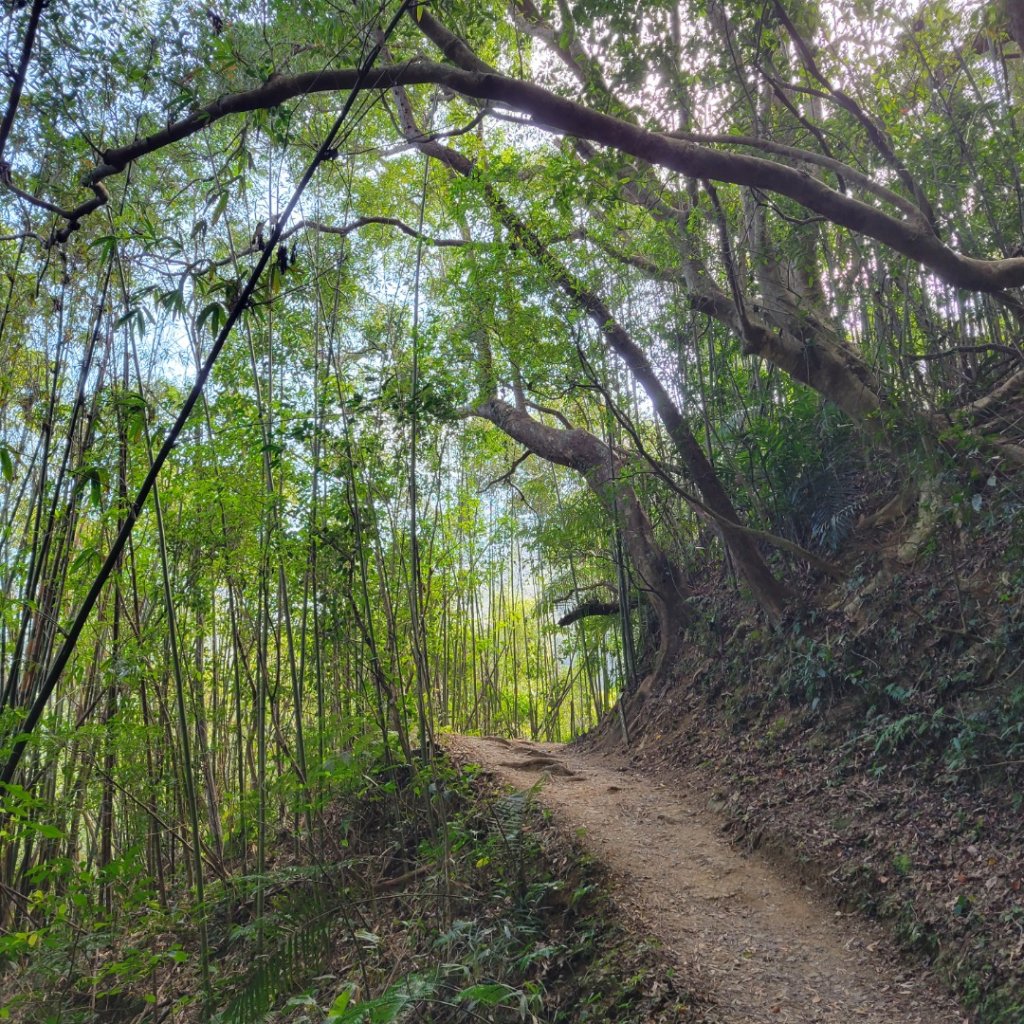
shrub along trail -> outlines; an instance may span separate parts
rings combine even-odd
[[[899,957],[872,922],[857,915],[841,915],[786,878],[755,854],[738,853],[721,834],[721,824],[698,794],[680,793],[608,756],[551,744],[457,736],[444,740],[454,759],[478,764],[499,781],[520,790],[538,785],[538,797],[565,829],[576,832],[590,853],[612,870],[615,901],[671,952],[688,975],[707,991],[715,1007],[710,1019],[727,1024],[771,1022],[789,1024],[938,1024],[968,1020],[925,968],[914,968]]]

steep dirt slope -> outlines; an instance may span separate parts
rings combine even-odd
[[[611,869],[616,881],[616,900],[679,959],[681,967],[710,991],[721,1024],[837,1024],[858,1021],[872,1024],[943,1024],[967,1019],[929,973],[904,965],[872,923],[857,916],[841,916],[780,875],[756,855],[741,855],[720,834],[721,825],[698,794],[675,792],[668,784],[647,778],[609,754],[581,752],[556,745],[460,736],[447,738],[445,745],[456,760],[475,763],[504,783],[520,789],[537,786],[539,799],[565,828],[577,832],[588,850]]]

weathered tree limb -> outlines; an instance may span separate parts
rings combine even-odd
[[[649,130],[560,96],[539,85],[500,74],[420,60],[375,68],[364,88],[385,89],[422,84],[436,84],[471,99],[504,105],[527,115],[538,128],[559,131],[626,153],[646,162],[693,177],[750,186],[789,197],[807,209],[849,230],[871,237],[929,269],[951,285],[988,293],[1024,285],[1024,256],[990,260],[966,256],[948,247],[918,220],[894,216],[859,199],[838,192],[807,171],[746,154],[726,152]],[[84,217],[107,202],[103,182],[138,159],[192,136],[227,116],[275,107],[287,101],[317,93],[351,90],[358,73],[354,68],[313,72],[275,78],[254,89],[222,96],[164,129],[123,146],[105,150],[102,163],[86,176],[84,184],[95,192],[93,198],[63,214],[68,224],[55,235],[56,242],[66,240]],[[425,11],[418,23],[432,39],[437,21]],[[443,48],[462,57],[468,46],[446,42]]]
[[[563,429],[547,425],[521,409],[492,395],[471,410],[471,414],[487,420],[542,459],[580,472],[610,517],[619,523],[630,560],[657,618],[659,627],[659,648],[651,674],[645,684],[648,688],[660,686],[679,653],[684,630],[691,618],[687,600],[691,592],[679,569],[657,542],[651,523],[628,483],[620,479],[624,459],[596,436],[579,428]]]
[[[557,620],[557,626],[566,627],[586,617],[612,615],[621,612],[621,604],[619,600],[611,601],[604,601],[592,600],[580,604]],[[631,607],[636,607],[637,603],[635,598],[630,601]]]

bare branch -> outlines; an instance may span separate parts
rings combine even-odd
[[[507,471],[486,483],[481,489],[482,493],[487,491],[499,484],[512,485],[512,477],[520,466],[534,453],[526,448],[514,461]]]
[[[563,413],[556,409],[538,404],[528,400],[523,400],[526,406],[544,414],[551,416],[561,422],[566,429],[570,430],[574,429],[574,426]]]
[[[393,227],[412,238],[434,247],[460,247],[470,245],[488,245],[458,238],[438,238],[424,234],[400,219],[390,216],[376,215],[374,216],[360,216],[350,223],[342,225],[333,225],[307,218],[299,221],[281,233],[279,241],[283,242],[302,231],[312,231],[340,237],[345,237],[364,227],[377,225]],[[202,276],[220,267],[234,263],[239,259],[262,251],[262,246],[255,242],[237,251],[231,256],[209,262],[200,269],[195,266],[185,269],[197,276]]]

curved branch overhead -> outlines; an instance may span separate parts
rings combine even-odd
[[[477,405],[470,414],[487,420],[542,459],[580,472],[613,521],[621,522],[623,540],[645,595],[650,602],[660,623],[659,651],[650,676],[644,683],[646,690],[663,682],[678,653],[684,629],[692,618],[687,603],[691,590],[682,572],[657,539],[652,525],[633,488],[623,475],[625,460],[596,436],[581,428],[555,428],[531,416],[527,412],[492,395]]]
[[[579,604],[557,619],[557,626],[564,628],[588,617],[595,617],[615,615],[621,613],[621,604],[619,600],[609,601],[591,600]],[[630,602],[632,607],[636,607],[638,603],[634,600]]]
[[[782,195],[835,224],[874,239],[928,268],[949,284],[971,290],[990,292],[1024,286],[1024,256],[993,260],[968,256],[946,246],[931,230],[922,216],[897,216],[834,189],[808,171],[747,154],[729,152],[643,128],[561,96],[537,84],[490,71],[470,70],[423,59],[376,68],[365,88],[380,90],[427,84],[440,86],[469,99],[504,106],[528,116],[538,129],[568,134],[684,175],[747,186]],[[275,77],[258,88],[219,97],[161,131],[103,153],[104,162],[86,175],[85,182],[97,195],[64,215],[69,222],[59,237],[66,238],[82,218],[103,204],[99,194],[104,180],[123,171],[130,163],[186,139],[226,117],[271,108],[307,95],[350,90],[356,80],[357,70],[346,68]]]

